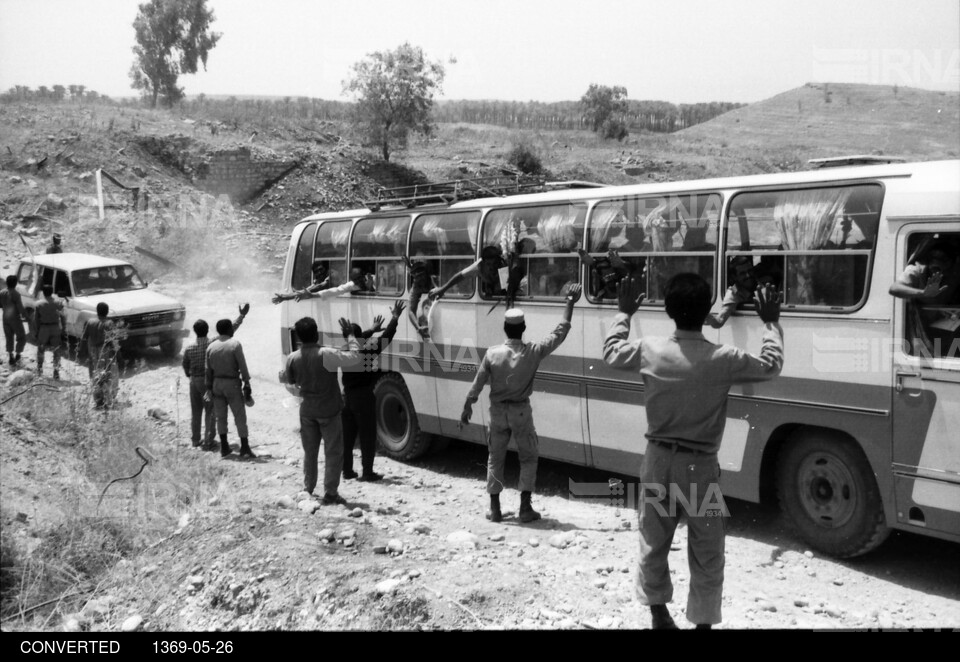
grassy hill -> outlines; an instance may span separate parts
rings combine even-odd
[[[760,150],[772,154],[780,151],[808,158],[858,153],[900,155],[912,160],[932,160],[957,157],[960,152],[960,94],[885,86],[827,83],[809,83],[804,86],[738,109],[675,134],[678,142],[693,141],[722,142],[740,149]]]

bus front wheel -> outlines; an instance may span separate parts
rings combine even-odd
[[[409,392],[401,376],[394,373],[389,373],[382,376],[375,386],[377,435],[381,452],[392,459],[405,461],[414,459],[425,453],[430,447],[431,435],[420,430],[416,412]]]
[[[863,554],[877,547],[888,535],[879,489],[868,461],[859,447],[849,439],[827,432],[805,431],[793,438],[781,452],[778,464],[777,487],[781,507],[802,539],[812,547],[835,557],[848,558]]]

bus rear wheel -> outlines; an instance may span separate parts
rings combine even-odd
[[[410,394],[401,376],[394,373],[387,373],[375,384],[377,435],[381,452],[392,459],[405,461],[414,459],[424,454],[430,448],[431,435],[421,430]]]
[[[881,544],[890,533],[885,521],[879,489],[867,460],[860,448],[847,438],[828,432],[804,431],[791,440],[781,453],[778,464],[777,489],[781,507],[802,539],[813,548],[835,557],[848,558],[864,554]]]

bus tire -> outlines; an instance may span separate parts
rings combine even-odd
[[[794,436],[781,451],[777,469],[777,491],[781,508],[800,537],[813,548],[837,558],[849,558],[864,554],[881,544],[889,534],[879,489],[869,464],[861,449],[849,439],[829,432],[805,430]]]
[[[411,397],[402,377],[395,373],[387,373],[380,378],[374,388],[376,402],[375,406],[378,444],[381,452],[392,459],[406,461],[417,458],[429,450],[432,436],[420,429],[416,411]]]

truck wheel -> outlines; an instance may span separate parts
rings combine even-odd
[[[169,357],[176,357],[182,351],[182,338],[174,338],[165,340],[160,343],[160,349],[164,356]]]
[[[431,435],[420,430],[416,412],[408,390],[401,376],[394,373],[387,373],[381,377],[375,386],[377,435],[380,449],[384,455],[397,460],[411,460],[420,456],[430,448]]]
[[[878,546],[889,534],[879,490],[871,468],[861,449],[849,439],[828,431],[805,430],[792,438],[781,452],[777,472],[777,489],[781,507],[800,536],[810,546],[835,557],[846,558],[862,555]]]

